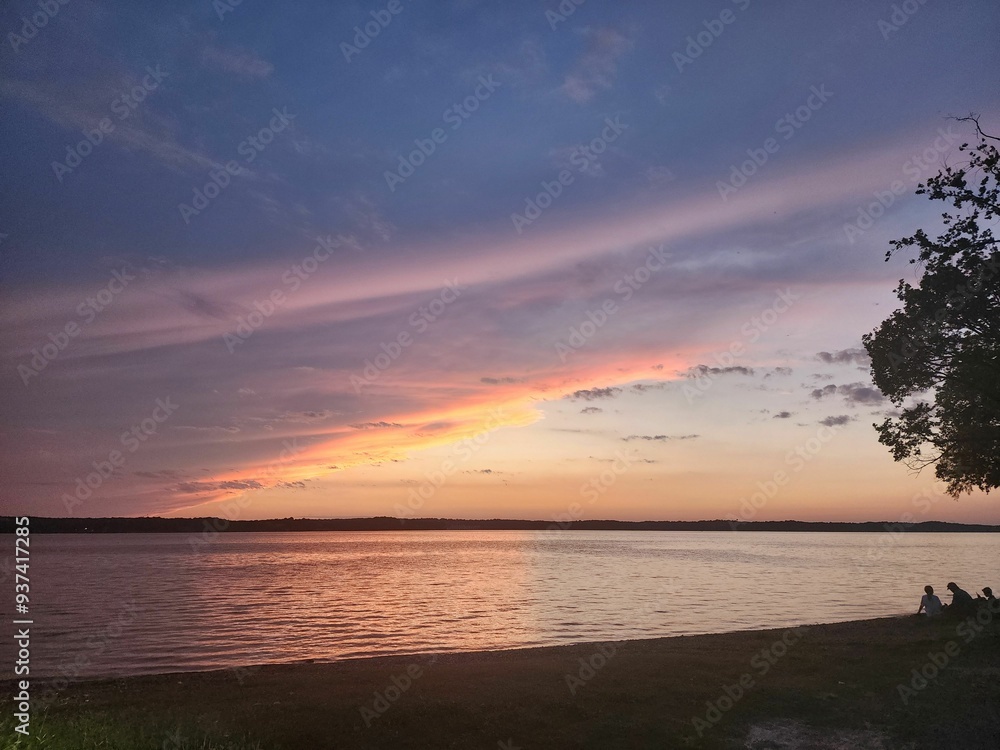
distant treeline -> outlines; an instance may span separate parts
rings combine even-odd
[[[343,519],[307,519],[229,520],[211,517],[205,518],[58,518],[30,517],[30,533],[201,533],[206,531],[231,532],[399,531],[404,530],[545,530],[712,531],[851,532],[883,533],[888,532],[1000,532],[1000,526],[929,521],[920,523],[903,523],[886,521],[857,523],[841,522],[768,521],[742,522],[722,520],[688,521],[620,521],[614,520],[544,521],[501,519],[476,520],[432,518],[406,519],[383,517]],[[14,533],[14,516],[0,517],[0,533]]]

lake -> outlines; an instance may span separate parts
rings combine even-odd
[[[915,612],[925,584],[932,584],[945,603],[951,599],[944,585],[951,579],[974,595],[987,584],[1000,591],[1000,534],[921,534],[605,531],[411,531],[397,532],[228,533],[204,544],[186,534],[32,535],[31,544],[32,676],[82,677],[197,670],[300,660],[330,660],[385,654],[496,649],[790,626]],[[9,618],[1,650],[5,665],[14,661]]]

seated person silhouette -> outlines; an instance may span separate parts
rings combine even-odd
[[[960,588],[955,582],[949,582],[947,585],[948,590],[952,592],[952,602],[947,606],[946,610],[949,615],[957,617],[964,617],[974,613],[975,607],[974,601],[969,593]]]
[[[942,604],[939,598],[935,594],[932,586],[928,585],[924,587],[925,594],[922,596],[917,613],[925,612],[928,617],[933,617],[939,615],[942,610]]]

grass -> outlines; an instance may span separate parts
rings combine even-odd
[[[566,748],[601,750],[697,748],[705,750],[780,750],[809,747],[818,750],[916,750],[948,748],[995,750],[1000,747],[1000,635],[996,624],[966,642],[953,623],[907,617],[811,626],[779,648],[784,629],[619,642],[602,662],[598,644],[441,655],[432,664],[426,656],[394,656],[336,662],[270,665],[238,674],[227,671],[146,676],[72,684],[31,726],[36,735],[16,748],[131,750],[308,750]],[[961,649],[927,684],[903,700],[899,689],[953,641]],[[420,672],[372,717],[378,699],[414,673],[415,664]],[[747,674],[753,685],[730,704],[720,701]],[[597,665],[592,674],[581,667],[580,658]],[[6,720],[0,742],[11,736],[12,725]],[[700,729],[694,718],[703,716],[711,725]],[[709,705],[723,706],[716,718]]]
[[[100,714],[80,713],[66,716],[32,715],[29,736],[23,736],[15,731],[16,721],[11,717],[4,717],[0,722],[0,747],[12,750],[266,750],[258,741],[220,737],[215,733],[204,731],[189,723],[187,727],[169,722],[155,714],[126,716],[118,712]]]

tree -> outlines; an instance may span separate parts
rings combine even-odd
[[[948,491],[954,497],[977,488],[987,491],[1000,486],[1000,249],[990,227],[1000,216],[1000,154],[992,142],[1000,139],[982,132],[977,115],[957,119],[975,124],[978,145],[961,144],[960,152],[969,155],[961,168],[945,167],[915,191],[952,204],[954,211],[942,213],[944,232],[933,240],[920,228],[911,236],[893,241],[885,260],[904,249],[915,248],[918,256],[909,261],[922,267],[918,287],[901,280],[895,291],[903,306],[862,339],[871,358],[874,383],[898,409],[898,416],[874,425],[881,443],[889,447],[893,457],[917,471],[933,463],[937,477],[947,483]]]

